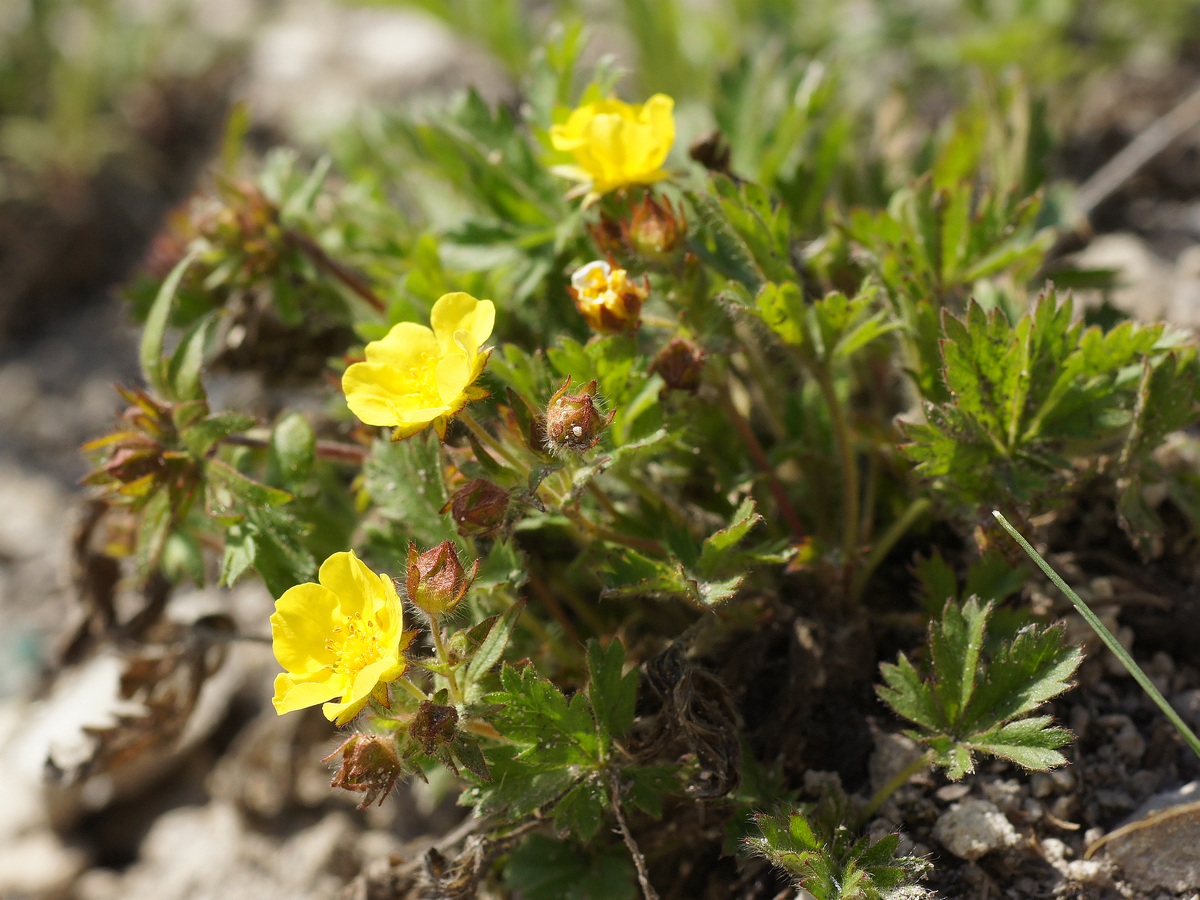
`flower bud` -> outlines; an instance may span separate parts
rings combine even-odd
[[[433,620],[453,612],[478,574],[480,563],[477,559],[468,573],[459,560],[457,549],[453,542],[446,541],[422,553],[418,551],[416,545],[410,541],[408,549],[406,586],[409,600]]]
[[[665,384],[665,390],[679,390],[694,394],[698,390],[705,358],[705,351],[693,342],[684,338],[676,337],[660,350],[651,364],[650,371],[661,376]]]
[[[403,774],[403,768],[396,752],[394,740],[385,736],[358,733],[353,735],[323,761],[328,762],[340,754],[342,758],[341,766],[331,782],[331,786],[365,794],[359,809],[365,809],[377,800],[381,805]]]
[[[624,223],[602,212],[597,222],[586,225],[588,232],[600,253],[605,256],[618,256],[625,253],[626,247],[624,238],[626,227]]]
[[[681,211],[677,212],[666,198],[660,202],[647,193],[634,208],[628,227],[628,242],[632,250],[643,257],[659,262],[670,262],[686,233],[686,220]]]
[[[582,454],[597,444],[603,431],[611,422],[615,415],[614,411],[605,416],[598,411],[593,400],[597,390],[597,383],[594,379],[588,382],[578,394],[570,395],[566,393],[572,380],[569,376],[565,383],[552,397],[548,405],[546,415],[546,443],[552,454],[567,450]]]
[[[422,748],[427,755],[433,755],[438,747],[453,741],[457,733],[458,714],[454,707],[436,704],[430,701],[423,701],[410,728],[410,735]]]
[[[613,267],[605,261],[595,261],[576,270],[572,276],[572,283],[568,290],[591,328],[598,333],[614,333],[637,328],[641,309],[649,293],[648,281],[638,284],[630,280],[626,270]]]
[[[440,512],[450,511],[460,535],[488,536],[494,533],[504,524],[511,493],[486,479],[475,478],[455,491]]]

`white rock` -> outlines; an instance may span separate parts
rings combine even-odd
[[[995,804],[985,800],[971,798],[956,803],[940,816],[935,825],[933,835],[950,853],[964,860],[975,860],[992,851],[1014,845],[1019,839],[1016,830]]]

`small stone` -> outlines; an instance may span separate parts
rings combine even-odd
[[[936,798],[940,801],[948,803],[959,800],[966,796],[970,791],[970,786],[960,782],[945,785],[938,789],[935,793]]]
[[[1048,773],[1036,772],[1030,776],[1029,787],[1034,798],[1043,799],[1051,795],[1055,789],[1055,783]]]
[[[1016,830],[996,805],[990,801],[972,798],[955,804],[940,817],[934,826],[933,835],[950,853],[963,860],[976,860],[989,853],[1015,844],[1019,839]]]
[[[1064,792],[1073,789],[1075,782],[1075,777],[1072,771],[1068,768],[1052,769],[1048,774],[1058,791]]]
[[[1120,877],[1142,896],[1158,890],[1179,892],[1192,891],[1200,884],[1200,782],[1194,782],[1178,790],[1153,797],[1139,808],[1138,814],[1129,822],[1099,839],[1099,846],[1089,843],[1093,851],[1111,860],[1119,871]]]
[[[874,737],[874,748],[868,764],[868,770],[872,790],[880,790],[894,777],[923,754],[923,749],[913,740],[902,734],[890,732],[877,732]]]
[[[45,831],[26,835],[0,844],[0,897],[46,897],[65,896],[71,884],[88,863],[81,849],[67,847],[52,833]]]
[[[998,779],[982,783],[982,791],[985,797],[1006,814],[1015,813],[1021,806],[1024,799],[1025,791],[1023,785],[1014,779]]]
[[[1178,692],[1171,699],[1171,704],[1188,725],[1195,729],[1200,729],[1200,688]]]

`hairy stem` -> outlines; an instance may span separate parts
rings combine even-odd
[[[720,395],[722,408],[766,480],[767,485],[783,518],[798,542],[806,539],[807,533],[788,497],[786,491],[749,423],[736,407],[727,389],[722,389]]]
[[[318,458],[333,461],[343,462],[362,466],[369,454],[369,449],[358,445],[326,440],[318,440],[315,444],[315,453]],[[270,439],[247,434],[234,434],[222,439],[222,443],[256,449],[270,449]]]
[[[843,508],[842,551],[847,590],[850,586],[850,575],[859,540],[859,479],[850,432],[843,408],[827,371],[815,371],[816,381],[828,408],[842,475]]]
[[[514,467],[518,472],[527,477],[530,472],[530,465],[518,459],[511,451],[498,441],[464,408],[456,415],[485,448]]]
[[[614,769],[610,781],[611,802],[619,830],[635,865],[639,884],[641,888],[644,900],[658,900],[659,896],[650,881],[648,869],[645,859],[631,833],[626,823],[619,795],[620,785],[620,772]]]

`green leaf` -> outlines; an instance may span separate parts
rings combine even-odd
[[[257,548],[255,540],[255,529],[239,522],[228,526],[225,531],[225,544],[222,559],[220,583],[225,586],[233,586],[255,563]]]
[[[286,491],[271,487],[248,477],[223,460],[213,458],[207,461],[205,465],[206,480],[215,501],[212,506],[230,508],[240,512],[240,506],[268,507],[286,504],[294,498]],[[223,498],[222,493],[228,496]]]
[[[842,797],[826,796],[814,811],[778,812],[772,815],[758,814],[753,819],[759,835],[745,839],[746,849],[788,872],[797,884],[817,900],[887,900],[897,889],[915,885],[929,871],[930,865],[920,858],[898,856],[899,838],[891,833],[875,841],[856,835],[845,823],[852,819]]]
[[[1047,701],[1068,690],[1082,657],[1077,647],[1063,647],[1063,628],[1027,625],[1011,640],[999,640],[990,654],[985,651],[987,626],[993,607],[972,597],[961,605],[948,600],[940,620],[930,623],[930,664],[927,672],[918,671],[902,653],[897,663],[880,666],[885,685],[877,687],[877,693],[897,714],[919,726],[911,735],[934,750],[936,764],[946,769],[948,777],[956,779],[973,770],[973,753],[991,754],[1039,771],[1065,761],[1057,749],[1070,740],[1069,732],[1051,725],[1049,716],[1028,716]]]
[[[623,737],[632,727],[636,703],[639,675],[635,667],[624,673],[625,651],[621,642],[614,638],[604,648],[595,638],[589,641],[587,647],[587,665],[588,673],[587,694],[593,710],[602,745],[608,745],[612,739]]]
[[[704,540],[696,569],[704,578],[711,578],[722,572],[727,572],[730,566],[730,558],[735,548],[763,518],[756,511],[755,501],[750,497],[742,501],[734,513],[730,525],[712,534]]]
[[[602,825],[608,811],[609,799],[604,785],[597,778],[588,778],[578,783],[556,804],[554,812],[554,825],[559,832],[569,835],[583,842],[591,841]]]
[[[236,413],[221,413],[206,417],[183,429],[181,439],[188,451],[196,457],[205,457],[218,444],[230,436],[246,430],[256,425],[257,421],[252,417]]]
[[[178,400],[203,400],[206,396],[201,375],[208,340],[216,321],[215,315],[208,315],[196,322],[190,329],[174,352],[167,370],[166,381],[169,387],[170,396]]]
[[[145,578],[157,565],[172,524],[172,507],[170,493],[166,487],[159,487],[142,507],[136,545],[136,560],[138,573]]]
[[[307,477],[315,460],[316,446],[316,437],[306,418],[298,413],[289,413],[279,420],[272,432],[271,439],[271,452],[285,484],[300,485]]]
[[[164,369],[163,352],[165,333],[170,317],[171,307],[184,273],[197,256],[198,250],[192,249],[178,262],[161,285],[145,322],[140,346],[139,357],[143,377],[154,392],[165,398],[171,398],[170,388]]]
[[[377,441],[363,469],[366,489],[385,517],[403,527],[406,537],[424,546],[433,546],[445,540],[456,540],[457,532],[450,514],[440,512],[449,499],[441,472],[443,464],[440,443],[433,433],[425,433],[400,442]]]
[[[518,602],[509,607],[503,614],[494,620],[480,643],[473,653],[465,673],[468,682],[474,684],[483,678],[500,659],[513,631],[517,620],[524,608],[524,602]]]
[[[620,846],[587,848],[534,833],[527,837],[510,855],[504,869],[504,882],[508,889],[526,900],[635,900],[639,895],[632,864]]]

